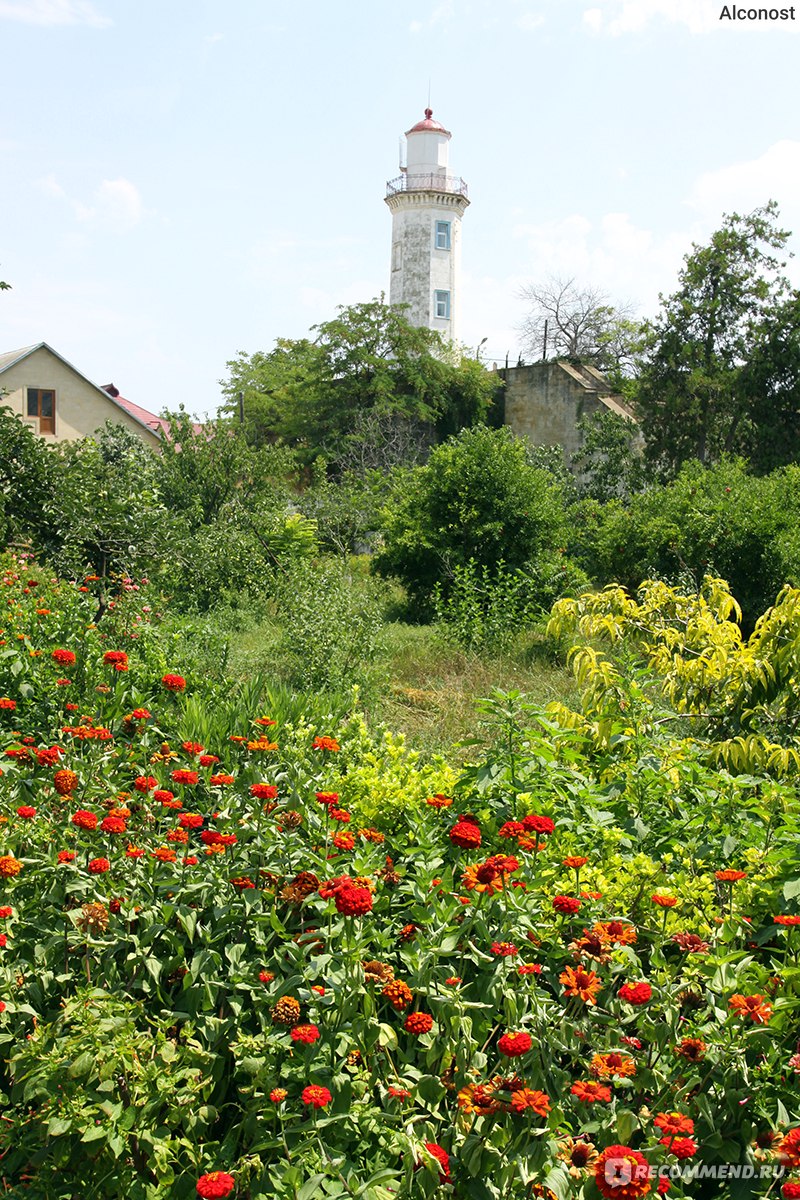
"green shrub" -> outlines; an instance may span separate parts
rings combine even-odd
[[[748,474],[744,462],[729,460],[707,469],[698,463],[686,464],[675,481],[633,497],[627,506],[616,500],[604,505],[585,500],[572,510],[571,532],[568,543],[569,553],[600,586],[616,580],[633,592],[646,577],[673,581],[692,579],[697,588],[705,575],[712,574],[726,579],[743,610],[745,627],[751,627],[760,613],[770,606],[783,584],[800,580],[800,541],[795,532],[800,522],[800,468],[791,466],[759,479]]]
[[[281,577],[277,585],[278,617],[285,629],[278,649],[287,659],[291,684],[306,690],[337,690],[355,685],[367,687],[371,684],[381,618],[375,585],[355,568],[355,560],[322,559],[313,562],[298,558]]]
[[[406,587],[414,612],[425,619],[434,613],[434,590],[438,584],[443,599],[452,591],[456,568],[474,562],[477,571],[487,570],[486,579],[495,578],[500,568],[511,571],[536,561],[542,553],[562,544],[564,533],[563,492],[549,472],[529,466],[525,441],[515,438],[508,428],[494,430],[483,426],[465,430],[434,450],[427,465],[405,474],[387,508],[384,519],[384,547],[374,560],[377,573],[398,578]]]

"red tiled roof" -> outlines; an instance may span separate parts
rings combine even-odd
[[[102,390],[106,392],[119,404],[135,418],[152,429],[156,433],[168,437],[170,432],[169,421],[152,413],[121,395],[113,383],[112,383],[104,386]],[[202,429],[202,425],[195,423],[192,428],[196,434]]]

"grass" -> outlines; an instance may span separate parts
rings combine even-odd
[[[375,682],[362,694],[368,717],[406,735],[411,745],[425,757],[441,752],[456,760],[466,755],[457,749],[458,743],[481,735],[476,723],[475,700],[490,694],[494,688],[523,691],[532,702],[543,704],[555,698],[568,702],[574,694],[573,676],[553,657],[540,631],[525,630],[507,652],[494,654],[462,650],[446,637],[441,627],[390,621],[383,626],[374,662],[367,665]],[[242,682],[259,676],[283,686],[291,685],[290,664],[280,647],[282,627],[272,617],[229,631],[230,647],[228,670],[232,679]]]

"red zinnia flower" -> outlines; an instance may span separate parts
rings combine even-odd
[[[161,682],[166,689],[173,692],[183,691],[186,686],[186,682],[185,678],[177,674],[168,673],[163,676]]]
[[[581,906],[581,901],[579,898],[565,895],[557,895],[553,897],[552,904],[555,911],[564,914],[572,915],[578,912]]]
[[[69,650],[60,648],[54,650],[51,655],[52,660],[57,664],[66,666],[74,664],[76,660],[76,654]]]
[[[668,1150],[678,1158],[683,1159],[692,1157],[697,1153],[698,1145],[694,1139],[687,1137],[665,1137],[658,1140],[661,1144],[667,1146]]]
[[[800,1168],[800,1126],[788,1131],[777,1146],[777,1154],[780,1162],[791,1169]]]
[[[87,810],[78,810],[71,816],[71,822],[78,827],[90,831],[97,828],[98,818],[96,814]]]
[[[276,798],[278,794],[278,790],[277,786],[264,783],[257,783],[250,786],[249,792],[253,797],[265,800],[271,800]]]
[[[127,667],[128,661],[127,652],[110,650],[105,652],[103,656],[103,660],[104,664],[111,665],[118,667]]]
[[[211,785],[218,786],[224,786],[232,784],[234,781],[234,776],[225,774],[215,774],[210,777],[209,782]]]
[[[56,746],[48,748],[41,748],[35,751],[38,763],[45,766],[54,765],[59,759],[62,752],[60,748]]]
[[[308,1106],[316,1108],[324,1108],[332,1101],[332,1094],[326,1087],[318,1085],[309,1085],[303,1089],[301,1096],[302,1102]]]
[[[316,1042],[320,1036],[320,1030],[315,1024],[302,1024],[291,1029],[290,1034],[291,1040],[295,1042],[299,1042],[310,1045]]]
[[[520,976],[539,975],[542,970],[542,965],[535,963],[530,963],[528,964],[523,964],[517,967],[517,972]]]
[[[0,697],[0,710],[14,711],[17,707],[16,701],[8,697]]]
[[[364,914],[371,911],[373,906],[373,896],[369,888],[352,886],[347,886],[337,889],[335,895],[335,902],[337,910],[341,913],[352,916]]]
[[[800,915],[778,915],[773,918],[774,923],[785,926],[795,926],[800,925]]]
[[[694,1123],[692,1119],[684,1114],[677,1112],[659,1113],[654,1119],[654,1125],[665,1134],[673,1136],[681,1134],[694,1134]]]
[[[109,816],[103,819],[100,825],[101,831],[113,834],[124,834],[127,830],[127,826],[125,820],[119,817]]]
[[[198,760],[199,765],[204,767],[213,765],[219,762],[220,758],[218,756],[211,754],[201,754]]]
[[[646,982],[639,982],[637,983],[625,983],[619,990],[619,995],[621,999],[636,1006],[642,1005],[648,1002],[652,997],[652,987]]]
[[[519,1057],[530,1051],[532,1044],[531,1036],[525,1032],[507,1032],[500,1037],[497,1044],[499,1052],[508,1057]]]
[[[507,942],[493,942],[491,946],[491,952],[497,957],[512,957],[518,954],[518,948],[514,944]]]
[[[99,857],[89,861],[87,869],[88,869],[89,873],[98,874],[107,872],[110,868],[110,863],[108,859],[104,857]]]
[[[228,1173],[220,1171],[215,1171],[201,1176],[196,1185],[196,1194],[204,1200],[223,1200],[231,1194],[235,1186],[235,1178]]]
[[[481,832],[477,822],[472,818],[463,817],[449,830],[449,837],[452,843],[463,848],[471,849],[481,845]]]
[[[610,1102],[612,1094],[610,1089],[607,1085],[592,1081],[577,1081],[571,1085],[571,1093],[577,1097],[578,1099],[587,1103],[604,1102]]]
[[[155,777],[142,775],[135,778],[133,785],[135,790],[143,793],[149,791],[158,787],[158,781]]]
[[[187,812],[179,815],[178,820],[180,827],[186,830],[200,828],[202,828],[205,819],[202,814]]]
[[[199,777],[198,773],[194,771],[183,769],[177,769],[171,772],[171,778],[174,783],[185,785],[194,785],[198,783]]]
[[[288,1093],[286,1089],[282,1088],[275,1088],[270,1093],[269,1099],[275,1104],[279,1104],[286,1100]]]
[[[31,819],[35,817],[37,810],[34,806],[21,806],[17,808],[17,815],[24,819]]]
[[[651,1191],[650,1170],[649,1165],[642,1154],[626,1146],[617,1144],[607,1147],[601,1154],[594,1167],[594,1178],[600,1194],[608,1200],[635,1200]]]
[[[542,834],[550,834],[555,830],[554,821],[548,817],[535,814],[530,814],[523,819],[522,824],[524,829],[529,832],[534,832]]]
[[[406,1018],[404,1024],[404,1028],[415,1036],[419,1036],[430,1032],[433,1027],[433,1019],[430,1014],[419,1012],[412,1012]]]
[[[447,1180],[450,1176],[450,1172],[449,1157],[446,1151],[439,1144],[427,1141],[424,1145],[429,1154],[436,1159],[440,1168],[440,1180]]]
[[[60,864],[72,862],[76,857],[75,851],[63,850],[58,852],[57,856],[57,860]]]
[[[355,837],[352,833],[346,832],[341,832],[334,835],[332,842],[336,849],[349,851],[353,849],[355,845]]]

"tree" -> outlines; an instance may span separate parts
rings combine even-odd
[[[645,486],[647,474],[642,452],[641,436],[635,422],[607,410],[581,417],[576,424],[583,440],[581,448],[571,457],[571,467],[578,475],[578,490],[581,495],[603,503],[616,498],[624,499],[640,491]]]
[[[647,455],[672,475],[682,462],[692,458],[711,463],[727,452],[748,455],[770,413],[756,414],[751,395],[742,385],[742,370],[756,347],[765,344],[770,313],[782,300],[789,284],[780,273],[784,265],[772,252],[782,250],[790,234],[777,226],[778,206],[773,201],[747,215],[729,214],[706,246],[694,245],[679,275],[679,290],[665,299],[661,297],[661,313],[647,329],[645,354],[637,388],[635,405],[646,442]]]
[[[748,417],[748,454],[750,469],[760,475],[800,459],[800,292],[794,291],[784,303],[767,313],[759,332],[759,340],[741,371],[737,385]]]
[[[432,330],[412,326],[397,309],[387,306],[382,299],[339,309],[339,316],[310,330],[316,337],[297,340],[279,339],[273,351],[249,356],[243,352],[227,364],[231,374],[222,384],[228,415],[238,414],[239,394],[243,392],[244,428],[250,441],[281,442],[296,449],[302,461],[309,463],[322,453],[336,466],[354,441],[362,441],[366,413],[377,419],[370,427],[379,445],[398,441],[391,425],[418,427],[429,438],[439,440],[484,418],[496,387],[491,375],[476,360],[456,360],[440,336]]]
[[[534,360],[566,358],[588,363],[616,378],[630,374],[640,326],[633,320],[634,310],[631,304],[612,305],[602,289],[592,287],[580,288],[573,279],[550,276],[543,284],[525,286],[520,296],[531,306],[520,328],[523,351]]]
[[[562,491],[549,472],[528,465],[526,444],[506,427],[496,430],[479,427],[465,430],[433,450],[426,466],[402,473],[401,481],[386,507],[383,527],[384,547],[374,558],[374,568],[383,576],[398,578],[405,585],[413,608],[419,616],[430,616],[435,586],[446,597],[457,569],[471,564],[490,579],[505,567],[511,570],[532,564],[541,554],[564,543],[564,508]]]
[[[22,421],[6,406],[0,406],[0,545],[5,546],[11,543],[31,543],[38,549],[47,548],[51,543],[52,522],[60,504],[61,465],[57,452],[35,435],[30,426]]]

